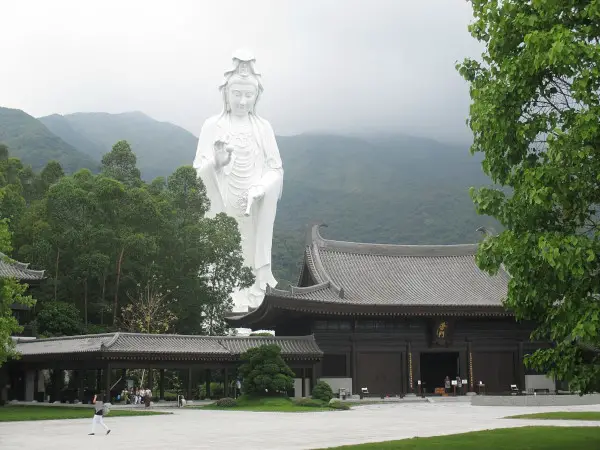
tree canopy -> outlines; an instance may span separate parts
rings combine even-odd
[[[167,331],[194,334],[206,333],[222,334],[228,331],[222,315],[231,308],[230,293],[236,288],[252,285],[253,277],[249,268],[243,266],[239,234],[235,220],[222,214],[214,218],[203,217],[209,206],[205,188],[192,166],[180,167],[166,179],[161,177],[148,183],[141,180],[134,153],[126,141],[119,141],[103,159],[103,167],[98,175],[85,168],[66,176],[60,165],[52,160],[40,173],[35,173],[15,158],[11,158],[4,147],[0,148],[0,184],[3,194],[0,198],[0,218],[7,230],[6,242],[15,250],[7,252],[16,259],[30,263],[32,268],[46,270],[46,280],[29,290],[40,303],[31,319],[39,333],[45,335],[64,335],[86,332],[122,330],[154,332]]]
[[[470,33],[486,47],[481,60],[467,59],[457,66],[463,77],[470,83],[471,105],[468,123],[473,132],[472,152],[484,153],[483,169],[500,188],[472,189],[472,197],[479,213],[496,217],[505,228],[499,235],[487,237],[481,244],[477,258],[480,267],[493,273],[503,266],[510,276],[506,306],[514,311],[518,319],[536,321],[537,327],[532,338],[552,341],[553,348],[539,350],[525,360],[532,368],[570,382],[570,387],[583,393],[597,388],[600,377],[600,333],[599,270],[600,236],[598,207],[600,199],[600,2],[577,0],[471,0],[475,19],[470,28]]]

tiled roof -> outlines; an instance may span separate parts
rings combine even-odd
[[[265,344],[276,344],[280,346],[284,357],[319,357],[323,354],[316,343],[313,336],[293,337],[273,337],[253,336],[245,337],[229,336],[225,337],[216,336],[177,335],[127,333],[117,333],[75,336],[32,340],[16,338],[16,350],[23,356],[62,354],[77,354],[95,352],[109,355],[126,353],[135,354],[164,354],[195,355],[200,356],[230,358],[238,356],[248,349]]]
[[[29,264],[10,260],[6,255],[0,252],[0,278],[7,278],[11,277],[23,281],[43,280],[44,276],[44,270],[33,270],[28,268]]]
[[[113,334],[100,334],[94,335],[73,336],[60,338],[36,339],[26,339],[16,338],[16,349],[22,356],[35,355],[43,355],[73,353],[87,353],[100,351],[101,345],[109,343],[114,336]]]
[[[318,226],[313,226],[305,251],[305,263],[316,285],[307,287],[293,287],[289,291],[270,289],[268,294],[278,297],[290,297],[315,301],[354,305],[413,306],[487,307],[500,307],[507,293],[508,275],[502,269],[496,276],[490,276],[478,268],[475,261],[477,244],[455,245],[403,245],[371,244],[326,240],[320,235]]]

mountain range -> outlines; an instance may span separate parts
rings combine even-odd
[[[284,285],[295,282],[302,257],[306,225],[315,221],[324,222],[329,226],[323,233],[327,238],[368,242],[416,244],[445,244],[475,242],[478,238],[476,227],[498,225],[490,218],[477,215],[468,194],[469,187],[489,184],[489,180],[481,171],[480,158],[469,155],[468,146],[451,145],[424,138],[391,133],[354,136],[345,136],[323,133],[277,137],[285,172],[283,195],[278,207],[273,246],[273,265],[276,277]],[[171,174],[178,166],[192,164],[198,139],[185,129],[167,122],[159,122],[140,112],[118,114],[98,113],[78,113],[61,116],[56,114],[36,119],[22,111],[0,108],[0,142],[7,144],[11,153],[39,170],[51,159],[59,160],[68,173],[84,166],[96,171],[102,157],[117,140],[126,139],[138,157],[138,166],[146,180]]]

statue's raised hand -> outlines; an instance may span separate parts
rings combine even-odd
[[[218,168],[228,165],[231,161],[232,155],[234,148],[228,142],[221,140],[217,140],[214,145],[215,157],[215,163]]]

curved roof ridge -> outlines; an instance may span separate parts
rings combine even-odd
[[[315,223],[310,228],[307,237],[306,255],[310,261],[308,261],[309,269],[318,285],[320,285],[329,282],[329,288],[333,290],[340,298],[344,298],[344,291],[343,287],[337,284],[330,275],[323,264],[319,252],[320,243],[324,241],[319,232],[319,228],[328,226],[324,223]]]
[[[291,294],[291,290],[280,289],[271,287],[268,284],[267,287],[266,294],[269,295],[287,295]]]
[[[274,335],[268,336],[221,336],[218,338],[228,340],[240,339],[261,340],[269,339],[284,340],[308,340],[312,341],[315,340],[314,335],[310,334],[311,335],[295,336],[278,336]]]
[[[324,282],[310,286],[305,287],[291,286],[291,293],[294,294],[309,293],[329,288],[331,284],[331,280],[330,282],[329,280]]]
[[[76,335],[55,337],[43,338],[37,338],[29,340],[25,340],[19,343],[35,343],[52,341],[61,340],[72,340],[85,338],[89,338],[114,337],[115,334],[119,334],[116,331],[111,333],[90,334],[84,335]],[[22,337],[16,337],[20,339]]]
[[[332,251],[338,251],[342,252],[374,255],[399,256],[471,256],[476,254],[478,244],[425,244],[421,245],[409,244],[394,244],[366,243],[325,239],[320,233],[320,228],[328,225],[320,223],[312,225],[310,234],[312,239],[311,245],[315,251],[314,258],[320,261],[318,253],[320,249]],[[318,265],[314,264],[320,273]]]
[[[116,332],[112,338],[106,345],[103,342],[101,345],[101,349],[103,350],[108,349],[113,345],[114,345],[120,336],[120,332]]]
[[[259,339],[269,339],[268,336],[218,336],[174,334],[163,334],[127,332],[114,332],[116,333],[105,334],[73,336],[69,336],[65,337],[44,339],[45,340],[53,339],[54,340],[62,340],[75,337],[93,337],[115,335],[110,342],[106,344],[106,348],[115,343],[119,336],[137,336],[160,337],[171,337],[186,338],[205,339],[218,341],[224,339],[244,339],[248,338]],[[306,336],[271,336],[270,338],[285,339],[285,340],[310,339],[312,335]]]

